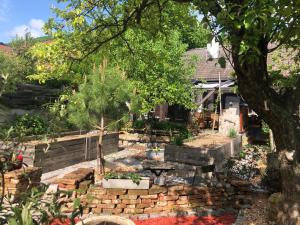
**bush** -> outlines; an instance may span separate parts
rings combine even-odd
[[[133,128],[136,129],[141,129],[145,128],[145,121],[143,120],[135,120],[132,125]]]
[[[262,122],[262,130],[265,135],[269,135],[270,131],[270,129],[267,123],[263,121]]]
[[[8,126],[3,128],[2,131],[3,135],[9,131],[10,131],[10,136],[13,137],[22,137],[26,136],[39,135],[46,134],[48,131],[48,127],[46,124],[45,120],[40,116],[38,115],[26,114],[22,116],[17,116],[15,120]]]
[[[237,137],[237,132],[234,128],[230,128],[228,133],[228,137],[233,138]]]
[[[178,145],[179,146],[183,145],[184,139],[182,136],[173,136],[171,139],[171,144]]]
[[[155,121],[151,123],[151,125],[152,129],[157,130],[176,131],[183,132],[187,132],[187,129],[185,124],[176,123],[172,122],[164,121],[158,122],[160,121]]]

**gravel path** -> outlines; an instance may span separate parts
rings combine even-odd
[[[43,183],[47,184],[51,182],[52,180],[63,177],[64,175],[73,171],[79,168],[95,168],[96,166],[96,160],[91,160],[93,161],[88,161],[72,165],[72,166],[67,167],[57,170],[46,173],[43,174],[41,179]],[[140,151],[132,149],[128,150],[129,149],[126,149],[106,156],[104,156],[105,160],[108,164],[116,160],[124,158],[128,158],[132,156],[137,155]]]

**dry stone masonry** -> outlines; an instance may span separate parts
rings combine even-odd
[[[12,200],[16,200],[24,193],[30,191],[31,188],[40,185],[40,183],[42,172],[41,168],[33,167],[25,167],[20,169],[19,169],[8,172],[4,174],[5,185],[4,190],[5,188],[5,192],[4,192],[6,196],[10,196]],[[2,194],[2,188],[1,186],[0,191]]]
[[[145,216],[147,217],[153,214],[161,214],[168,215],[168,213],[178,213],[194,211],[195,212],[202,212],[206,210],[222,210],[230,208],[241,208],[250,203],[251,198],[247,190],[243,188],[241,190],[237,187],[225,182],[220,182],[214,186],[207,187],[187,185],[188,184],[179,184],[168,186],[162,186],[152,185],[150,189],[146,190],[116,189],[107,189],[97,186],[93,186],[83,191],[73,192],[72,197],[64,199],[64,212],[72,212],[72,203],[75,198],[79,198],[84,208],[84,213],[103,214],[118,214],[130,216]]]

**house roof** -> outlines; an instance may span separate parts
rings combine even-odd
[[[8,54],[12,54],[13,51],[12,48],[0,42],[0,52],[3,53]]]
[[[231,65],[227,59],[222,47],[219,48],[219,58],[224,57],[226,61],[226,67],[222,68],[218,63],[218,59],[209,59],[207,49],[205,48],[197,48],[189,50],[185,54],[185,58],[191,59],[192,56],[195,56],[199,59],[196,63],[196,70],[192,78],[195,84],[202,80],[211,81],[219,81],[219,72],[222,81],[232,79],[232,75],[234,71]],[[300,67],[299,63],[295,63],[294,58],[298,53],[291,49],[286,49],[283,47],[278,49],[267,56],[268,58],[267,62],[269,69],[274,70],[281,70],[281,72],[284,76],[288,76],[296,68]],[[274,46],[274,44],[269,46],[270,48]]]
[[[232,74],[234,70],[233,69],[229,62],[226,58],[226,56],[222,48],[220,48],[219,57],[224,57],[226,60],[226,66],[225,68],[221,68],[221,67],[218,63],[218,59],[210,59],[208,56],[207,49],[205,48],[197,48],[189,50],[185,53],[185,57],[190,58],[190,60],[193,56],[197,56],[196,69],[194,76],[193,74],[193,79],[197,81],[205,80],[208,81],[212,81],[219,80],[219,73],[220,75],[221,80],[227,80],[231,78],[232,80]]]

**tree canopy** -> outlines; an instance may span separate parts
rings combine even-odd
[[[193,72],[193,63],[184,63],[182,56],[188,48],[196,46],[203,47],[207,42],[210,33],[203,24],[197,21],[197,16],[191,14],[188,6],[183,7],[171,2],[167,4],[168,10],[162,12],[159,18],[151,19],[150,15],[143,17],[142,22],[138,27],[133,23],[109,42],[104,40],[110,35],[109,27],[115,30],[119,29],[111,24],[106,27],[104,32],[94,28],[96,20],[105,20],[112,13],[117,17],[120,9],[112,9],[108,12],[112,6],[106,5],[107,9],[94,8],[83,2],[80,8],[82,13],[86,12],[85,16],[76,19],[77,2],[71,2],[65,10],[56,9],[57,14],[65,19],[60,25],[53,20],[49,20],[46,29],[53,38],[51,42],[38,44],[31,50],[37,61],[37,72],[29,78],[43,82],[53,79],[67,79],[76,86],[81,83],[85,73],[89,75],[94,63],[104,56],[108,58],[111,64],[120,67],[135,86],[136,92],[140,99],[141,112],[147,112],[161,103],[180,104],[188,108],[193,108],[192,95],[190,76]],[[99,41],[103,45],[101,49],[96,46]],[[157,14],[158,7],[154,7],[152,12]],[[63,27],[67,29],[54,30],[54,27]],[[113,23],[114,19],[110,17],[109,22]],[[101,15],[105,10],[106,16]]]

